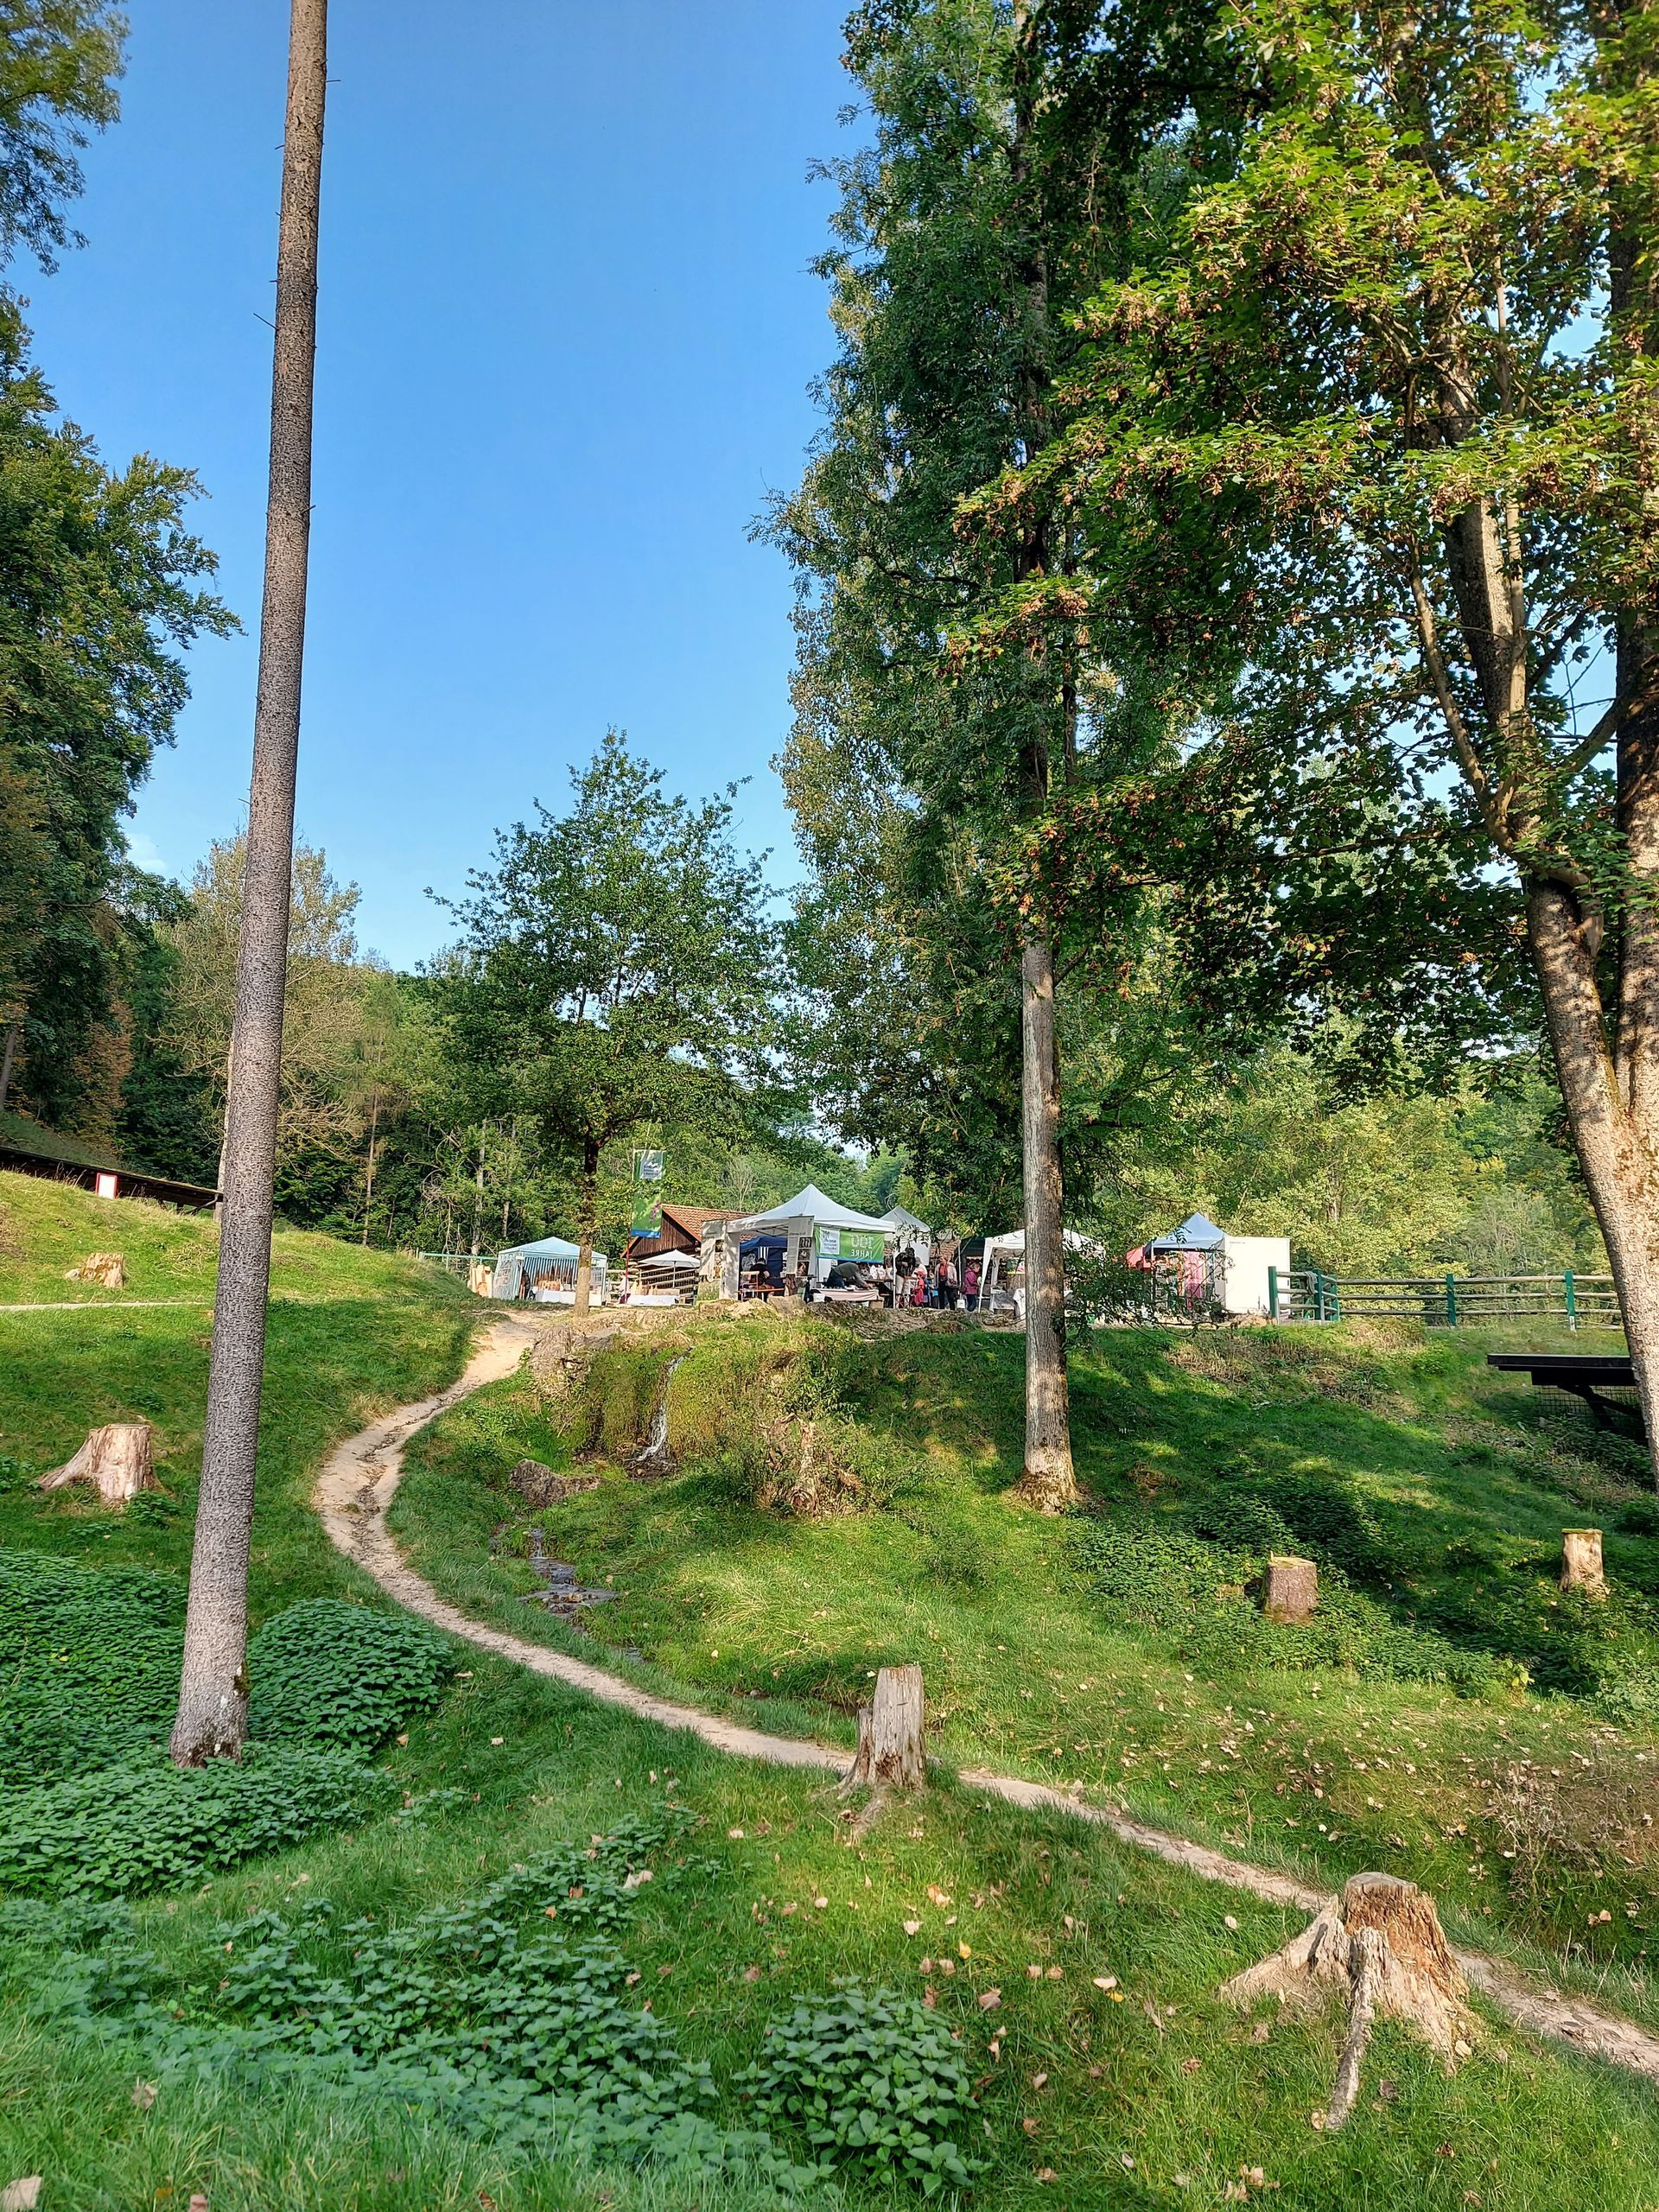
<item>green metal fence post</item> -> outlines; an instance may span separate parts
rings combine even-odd
[[[1268,1313],[1270,1320],[1276,1321],[1279,1318],[1280,1302],[1279,1272],[1276,1266],[1270,1264],[1268,1269]],[[1569,1301],[1570,1298],[1570,1280],[1569,1276]]]
[[[1569,1329],[1575,1332],[1578,1326],[1573,1271],[1569,1268],[1564,1271],[1563,1282],[1567,1318]]]
[[[1341,1290],[1340,1278],[1333,1276],[1331,1278],[1332,1317],[1333,1321],[1339,1323],[1342,1318]]]
[[[1453,1274],[1448,1273],[1446,1277],[1446,1319],[1448,1325],[1455,1327],[1459,1321],[1455,1278]]]

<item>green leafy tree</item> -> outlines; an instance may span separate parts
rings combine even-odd
[[[189,474],[140,455],[120,474],[106,469],[84,431],[62,418],[29,353],[16,296],[0,289],[0,1103],[13,1088],[36,1113],[69,1127],[108,1119],[121,1072],[117,999],[128,941],[118,906],[126,860],[120,824],[158,745],[169,742],[186,687],[179,650],[197,635],[232,626],[223,606],[197,586],[213,560],[182,520],[197,484]],[[0,0],[0,265],[26,248],[49,270],[58,249],[80,242],[64,211],[82,187],[77,151],[117,114],[124,20],[101,0]]]
[[[662,777],[612,731],[589,764],[571,772],[572,806],[562,816],[538,805],[535,823],[518,823],[499,836],[492,865],[468,876],[471,896],[452,907],[463,927],[458,957],[442,977],[456,1047],[474,1096],[490,1114],[521,1116],[533,1126],[549,1158],[566,1162],[572,1175],[580,1254],[575,1302],[588,1307],[605,1154],[643,1129],[666,1125],[730,1131],[744,1127],[753,1109],[744,1079],[765,1079],[775,982],[775,931],[768,918],[761,861],[740,855],[730,839],[731,793],[695,804],[664,794]]]
[[[1145,804],[1162,830],[1161,867],[1220,931],[1220,956],[1316,1012],[1346,1005],[1376,1040],[1442,1015],[1444,1043],[1488,1043],[1528,1014],[1521,964],[1529,966],[1573,1142],[1616,1278],[1650,1433],[1659,1441],[1659,492],[1653,189],[1659,153],[1652,10],[1436,4],[1267,0],[1217,19],[1202,66],[1240,93],[1225,130],[1189,118],[1184,175],[1143,165],[1133,219],[1138,268],[1103,287],[1082,318],[1090,349],[1074,376],[1061,435],[971,505],[991,560],[1056,502],[1076,519],[1076,574],[1021,579],[990,626],[995,645],[1086,632],[1103,656],[1160,654],[1198,718],[1179,770]],[[1052,874],[1057,893],[1150,862],[1120,792],[1106,812],[1076,821]]]
[[[1074,101],[1075,135],[1053,127],[1056,90],[1088,79],[1096,10],[1035,0],[873,0],[849,19],[847,62],[868,99],[874,126],[868,149],[832,168],[841,194],[827,275],[840,348],[822,385],[826,424],[803,484],[773,523],[802,579],[794,728],[783,764],[786,790],[816,874],[798,926],[806,1046],[829,1112],[849,1136],[906,1147],[919,1173],[981,1215],[1024,1218],[1027,1243],[1026,1497],[1051,1510],[1075,1497],[1067,1411],[1062,1268],[1065,1001],[1134,957],[1136,899],[1121,899],[1109,944],[1070,932],[1061,907],[1028,896],[1021,840],[1044,844],[1054,811],[1163,738],[1163,723],[1120,668],[1109,689],[1076,635],[1034,634],[1017,651],[958,659],[950,637],[1000,598],[1071,569],[1073,527],[1061,506],[1033,497],[1008,532],[973,543],[957,528],[960,503],[1000,470],[1028,461],[1052,435],[1055,383],[1076,345],[1068,318],[1116,264],[1115,157]]]

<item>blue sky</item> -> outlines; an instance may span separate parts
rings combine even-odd
[[[565,772],[613,722],[689,793],[744,775],[742,832],[793,874],[787,817],[768,764],[787,729],[790,580],[779,557],[746,536],[768,492],[793,483],[815,421],[807,386],[830,349],[823,289],[806,268],[824,241],[832,188],[805,181],[808,161],[848,145],[836,115],[852,92],[837,55],[844,1],[531,0],[334,0],[324,194],[314,540],[298,824],[363,891],[362,939],[402,964],[433,948],[443,928],[423,887],[455,890],[497,826],[565,793]],[[24,276],[41,361],[63,405],[117,465],[140,448],[196,469],[209,496],[195,512],[245,636],[198,646],[177,748],[158,760],[133,824],[137,855],[175,875],[239,820],[248,779],[263,524],[271,293],[287,7],[279,0],[135,0],[122,122],[89,149],[79,222],[90,242],[52,277]]]

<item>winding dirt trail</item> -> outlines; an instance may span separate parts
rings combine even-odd
[[[339,1446],[322,1465],[315,1494],[317,1510],[334,1544],[407,1610],[485,1650],[657,1725],[686,1732],[721,1751],[780,1766],[841,1774],[849,1762],[845,1750],[753,1729],[688,1705],[658,1697],[601,1669],[474,1620],[455,1609],[405,1562],[385,1526],[384,1516],[401,1478],[404,1450],[415,1433],[480,1387],[511,1375],[540,1332],[526,1321],[508,1319],[488,1325],[461,1377],[443,1394],[403,1407]],[[1198,1877],[1278,1904],[1317,1912],[1329,1895],[1284,1873],[1242,1861],[1068,1792],[982,1768],[959,1772],[960,1783],[1020,1808],[1056,1812],[1105,1827],[1119,1840]],[[1505,1962],[1482,1952],[1458,1948],[1453,1953],[1472,1987],[1522,2028],[1638,2074],[1659,2086],[1659,2037],[1586,2000],[1537,1986]]]

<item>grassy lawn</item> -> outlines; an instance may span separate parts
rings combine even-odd
[[[1497,2031],[1452,2078],[1384,2025],[1351,2126],[1333,2138],[1312,2124],[1330,2093],[1339,2024],[1241,2019],[1215,1997],[1224,1977],[1282,1942],[1297,1917],[1198,1882],[1061,1817],[1024,1816],[942,1780],[854,1839],[846,1807],[817,1777],[750,1767],[462,1648],[448,1689],[385,1744],[378,1805],[294,1847],[121,1904],[0,1898],[0,2177],[42,2173],[41,2208],[353,2209],[702,2212],[717,2191],[738,2212],[779,2202],[764,2172],[664,2171],[488,2094],[513,2008],[544,2005],[560,1928],[569,1923],[587,2016],[660,2037],[716,2131],[753,2127],[741,2081],[797,2003],[831,2006],[846,1980],[902,1993],[950,2031],[975,2096],[957,2135],[978,2162],[972,2201],[1004,2207],[1274,2202],[1287,2207],[1650,2207],[1659,2113],[1642,2085]],[[1166,1820],[1339,1872],[1368,1789],[1465,1916],[1559,1940],[1564,1923],[1439,1830],[1473,1790],[1462,1764],[1558,1731],[1600,1761],[1592,1699],[1402,1684],[1332,1667],[1208,1676],[1154,1624],[1114,1621],[1062,1527],[1010,1505],[1017,1346],[963,1336],[861,1348],[806,1376],[816,1433],[879,1503],[825,1520],[756,1506],[740,1433],[748,1327],[717,1317],[677,1378],[673,1440],[687,1471],[649,1484],[607,1469],[601,1491],[539,1516],[550,1545],[624,1592],[595,1622],[644,1676],[680,1680],[719,1701],[834,1732],[882,1658],[924,1656],[945,1755],[1112,1784]],[[1128,1516],[1175,1511],[1179,1478],[1152,1487],[1135,1468],[1255,1437],[1265,1452],[1314,1454],[1430,1498],[1456,1450],[1497,1454],[1470,1467],[1458,1507],[1524,1551],[1586,1503],[1634,1497],[1613,1469],[1567,1452],[1494,1398],[1463,1348],[1322,1347],[1341,1377],[1371,1361],[1409,1410],[1396,1414],[1327,1391],[1323,1371],[1249,1382],[1185,1364],[1202,1351],[1122,1340],[1079,1363],[1079,1424],[1090,1483]],[[207,1352],[202,1308],[0,1317],[0,1552],[148,1570],[181,1597]],[[454,1373],[471,1306],[423,1272],[315,1238],[283,1238],[283,1255],[312,1263],[307,1294],[275,1308],[256,1557],[255,1616],[327,1594],[380,1602],[326,1547],[305,1504],[314,1464],[331,1438]],[[400,1502],[400,1529],[435,1580],[526,1634],[569,1635],[530,1605],[507,1472],[518,1457],[626,1456],[669,1348],[617,1353],[601,1400],[549,1408],[519,1379],[459,1409],[421,1444]],[[20,1480],[122,1412],[159,1427],[162,1501],[123,1516],[38,1494]],[[342,2072],[326,2035],[349,1986],[362,2019],[403,2018],[397,2075]],[[1637,2002],[1647,1894],[1639,1865],[1586,1946]],[[461,2075],[445,2037],[416,2019],[482,1957],[495,1976]],[[56,1244],[11,1264],[40,1270],[105,1243],[94,1201],[42,1185]],[[795,2201],[855,2206],[921,2199],[845,2166]],[[3,1187],[15,1242],[32,1198]],[[140,1246],[137,1206],[106,1249]],[[798,2160],[804,2142],[775,2122],[778,2149]],[[155,1262],[181,1224],[158,1217]]]
[[[130,1296],[188,1296],[189,1304],[91,1313],[0,1313],[0,1545],[188,1573],[207,1382],[216,1237],[212,1223],[138,1200],[101,1201],[67,1185],[0,1174],[0,1218],[10,1251],[0,1260],[0,1303],[84,1293],[62,1281],[62,1269],[92,1249],[121,1250],[128,1263]],[[477,1308],[448,1279],[420,1266],[315,1235],[280,1230],[276,1239],[251,1575],[255,1620],[284,1602],[341,1586],[347,1572],[306,1506],[315,1469],[327,1446],[389,1408],[451,1381],[461,1362]],[[91,1507],[75,1487],[39,1496],[29,1478],[67,1459],[94,1424],[143,1419],[153,1424],[160,1495],[123,1516]],[[120,1294],[86,1294],[102,1304]]]
[[[915,1334],[838,1354],[842,1406],[872,1451],[878,1505],[814,1519],[758,1505],[720,1416],[742,1393],[745,1361],[779,1324],[698,1319],[670,1390],[670,1434],[682,1471],[645,1483],[624,1471],[634,1433],[672,1348],[601,1355],[591,1390],[607,1394],[613,1435],[592,1405],[550,1408],[522,1376],[479,1396],[416,1441],[392,1522],[423,1570],[457,1601],[524,1634],[592,1653],[594,1644],[527,1604],[526,1529],[542,1524],[548,1550],[619,1592],[592,1631],[633,1673],[786,1726],[841,1738],[879,1665],[921,1658],[939,1756],[1108,1793],[1162,1823],[1325,1882],[1375,1866],[1423,1882],[1465,1937],[1509,1949],[1651,2018],[1647,1958],[1659,1918],[1658,1791],[1651,1723],[1659,1524],[1633,1448],[1605,1443],[1484,1364],[1492,1338],[1333,1330],[1185,1339],[1128,1331],[1103,1335],[1073,1363],[1077,1465],[1098,1512],[1085,1522],[1046,1522],[1018,1505],[1020,1342],[994,1334]],[[1349,1613],[1314,1641],[1296,1630],[1265,1633],[1248,1596],[1196,1607],[1187,1576],[1195,1549],[1224,1579],[1249,1563],[1189,1535],[1265,1498],[1292,1516],[1292,1535],[1350,1563]],[[563,1465],[589,1439],[601,1488],[535,1514],[505,1480],[521,1454]],[[1597,1609],[1555,1587],[1562,1526],[1602,1523],[1615,1597]]]

